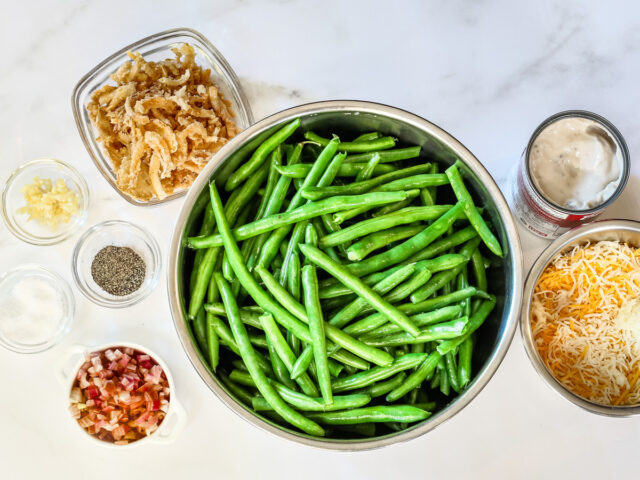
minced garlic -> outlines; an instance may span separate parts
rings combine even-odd
[[[29,215],[28,220],[36,220],[55,229],[61,223],[68,223],[73,215],[77,214],[79,210],[79,197],[77,192],[69,189],[63,179],[57,179],[54,186],[52,179],[42,179],[36,176],[33,183],[24,185],[21,189],[21,193],[25,196],[26,206],[18,208],[18,213],[25,213]]]

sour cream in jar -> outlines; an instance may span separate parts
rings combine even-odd
[[[524,153],[517,172],[517,178],[513,185],[514,214],[530,232],[543,237],[555,238],[569,229],[596,217],[620,194],[626,183],[629,172],[629,155],[624,139],[614,126],[605,119],[591,112],[579,111],[567,111],[550,117],[536,129]]]
[[[620,182],[623,159],[615,141],[605,129],[596,122],[587,118],[567,117],[551,124],[542,130],[535,139],[529,153],[529,170],[534,183],[543,196],[558,206],[573,210],[586,210],[594,208],[608,200],[615,191]]]

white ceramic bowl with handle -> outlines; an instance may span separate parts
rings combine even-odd
[[[103,447],[120,449],[136,447],[146,444],[165,444],[172,443],[185,425],[187,417],[186,411],[175,395],[175,384],[172,376],[167,366],[159,356],[144,346],[129,342],[113,342],[98,346],[94,348],[80,345],[75,345],[69,348],[56,364],[55,373],[68,398],[75,381],[77,373],[85,360],[85,354],[96,352],[101,352],[108,349],[124,348],[128,347],[148,355],[162,368],[166,376],[170,391],[169,407],[164,419],[156,431],[141,439],[124,445],[119,445],[101,440],[87,432],[69,415],[79,430],[83,432],[84,436]]]

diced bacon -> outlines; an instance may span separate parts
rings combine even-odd
[[[94,424],[93,420],[88,417],[83,417],[78,420],[78,422],[82,428],[87,428],[94,425]]]
[[[122,425],[119,425],[118,427],[114,429],[112,433],[116,442],[124,437],[125,433],[124,428]]]
[[[78,385],[81,389],[87,388],[90,384],[87,379],[87,372],[85,371],[83,375],[79,380]]]
[[[93,399],[97,398],[100,394],[98,387],[97,387],[94,385],[90,385],[87,389],[87,394],[88,398]]]
[[[118,362],[120,366],[124,369],[128,364],[131,358],[130,356],[126,354],[122,354],[122,355]]]
[[[81,413],[77,405],[77,404],[72,403],[69,408],[69,410],[71,413],[73,417],[73,418],[78,419],[80,418]]]
[[[97,357],[92,357],[91,362],[96,372],[98,372],[102,370],[103,368],[101,360],[99,356],[95,356]]]
[[[117,444],[126,444],[140,439],[154,432],[164,419],[168,409],[170,394],[168,382],[161,367],[147,354],[126,347],[96,352],[86,356],[87,360],[77,372],[75,383],[70,393],[70,411],[72,415],[85,430],[99,439]]]
[[[119,401],[122,403],[126,404],[130,402],[131,400],[131,396],[130,392],[126,391],[121,391],[118,395]]]
[[[150,415],[150,412],[147,412],[143,414],[136,419],[135,423],[141,425],[145,422],[146,422]]]

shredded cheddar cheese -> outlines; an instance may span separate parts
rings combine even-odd
[[[635,304],[640,296],[640,250],[623,243],[603,241],[578,247],[555,258],[545,269],[538,280],[531,304],[531,323],[534,340],[541,357],[554,376],[571,391],[591,401],[607,405],[640,404],[640,308]]]

